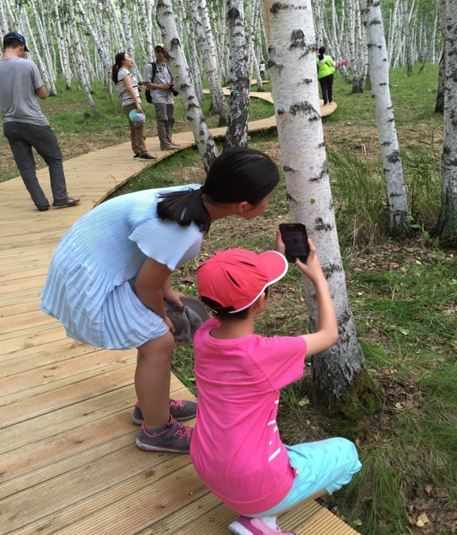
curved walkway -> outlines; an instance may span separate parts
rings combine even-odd
[[[68,339],[61,324],[38,310],[39,292],[43,285],[51,257],[58,241],[74,222],[108,194],[144,168],[144,164],[132,160],[129,142],[64,161],[69,192],[82,198],[80,205],[71,208],[36,211],[20,178],[0,184],[0,289],[0,530],[1,534],[150,535],[221,535],[227,533],[227,524],[237,516],[206,489],[194,472],[188,455],[145,453],[133,445],[138,429],[130,423],[135,399],[133,383],[136,351],[106,351]],[[284,515],[281,525],[302,535],[320,534],[345,535],[355,532],[315,502]],[[193,395],[173,376],[171,386],[172,396],[191,399]],[[250,132],[275,125],[271,118],[250,124]],[[174,136],[183,148],[192,144],[191,132]],[[170,153],[160,153],[157,138],[148,139],[148,145],[161,159]],[[48,170],[37,171],[41,182],[48,195]],[[223,135],[225,129],[215,129],[214,135]]]

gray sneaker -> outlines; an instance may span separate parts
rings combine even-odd
[[[136,440],[136,444],[139,449],[146,451],[161,451],[177,453],[189,453],[190,445],[193,429],[187,426],[180,424],[170,416],[165,430],[159,433],[152,435],[147,431],[145,425],[143,424]]]
[[[193,401],[181,400],[175,400],[169,399],[169,407],[170,413],[173,418],[178,421],[183,421],[191,419],[195,417],[197,408],[197,403]],[[144,422],[144,420],[142,412],[138,402],[135,405],[132,420],[137,425],[142,425]]]

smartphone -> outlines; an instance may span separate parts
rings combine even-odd
[[[308,238],[305,225],[298,223],[279,224],[281,236],[286,248],[285,255],[288,262],[294,263],[297,258],[302,262],[305,263],[310,252],[308,242]]]

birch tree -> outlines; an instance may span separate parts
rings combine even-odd
[[[205,0],[186,0],[189,10],[189,14],[192,20],[195,31],[199,44],[203,60],[204,68],[206,72],[211,95],[214,100],[215,105],[219,113],[219,126],[225,126],[228,122],[228,107],[223,93],[218,71],[216,51],[216,48],[209,19],[208,11]]]
[[[176,87],[179,91],[181,100],[192,129],[197,147],[202,158],[206,172],[219,154],[211,134],[208,128],[201,109],[199,105],[192,78],[184,53],[180,37],[178,35],[171,0],[155,0],[155,5],[157,17],[157,22],[161,31],[166,56],[174,81]]]
[[[389,86],[389,75],[387,51],[379,0],[362,0],[363,12],[371,74],[371,80],[372,94],[382,155],[387,192],[387,201],[389,216],[389,228],[392,233],[403,235],[409,233],[410,225],[408,221],[408,205],[400,153]]]
[[[93,112],[94,118],[98,118],[99,114],[93,98],[84,63],[84,59],[81,48],[72,0],[66,0],[68,12],[69,23],[71,31],[73,49],[81,83],[85,92],[87,98]]]
[[[227,24],[231,66],[231,82],[230,105],[229,121],[224,144],[225,149],[236,146],[247,146],[249,111],[249,99],[250,81],[247,62],[248,52],[247,54],[244,20],[244,9],[243,0],[227,0]]]
[[[363,411],[374,410],[375,404],[373,393],[376,387],[365,369],[364,355],[358,340],[347,294],[345,278],[339,246],[325,150],[319,100],[316,64],[317,43],[313,23],[310,0],[292,0],[287,3],[278,3],[273,0],[263,0],[268,42],[270,75],[280,147],[292,220],[306,225],[308,232],[316,247],[330,290],[337,316],[339,339],[335,345],[312,359],[313,377],[318,391],[325,404],[340,401],[338,408],[343,411],[350,410],[354,418],[364,405]],[[317,301],[313,285],[308,279],[304,278],[305,295],[310,319],[310,332],[316,332],[318,325]],[[358,409],[351,403],[345,403],[349,398],[355,399]]]
[[[454,0],[444,0],[444,11],[445,65],[444,116],[443,141],[442,168],[442,184],[441,209],[438,224],[439,232],[442,238],[457,241],[457,114],[456,110],[457,94],[457,6]]]
[[[403,10],[403,16],[404,38],[404,42],[406,54],[407,72],[408,76],[412,75],[413,71],[412,52],[412,45],[410,29],[410,12],[408,6],[408,0],[403,0],[402,4]]]

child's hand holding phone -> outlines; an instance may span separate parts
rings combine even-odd
[[[316,249],[314,245],[310,239],[308,239],[309,253],[306,263],[301,262],[299,259],[296,259],[295,264],[306,277],[315,285],[321,280],[325,280],[321,265],[316,253]]]

